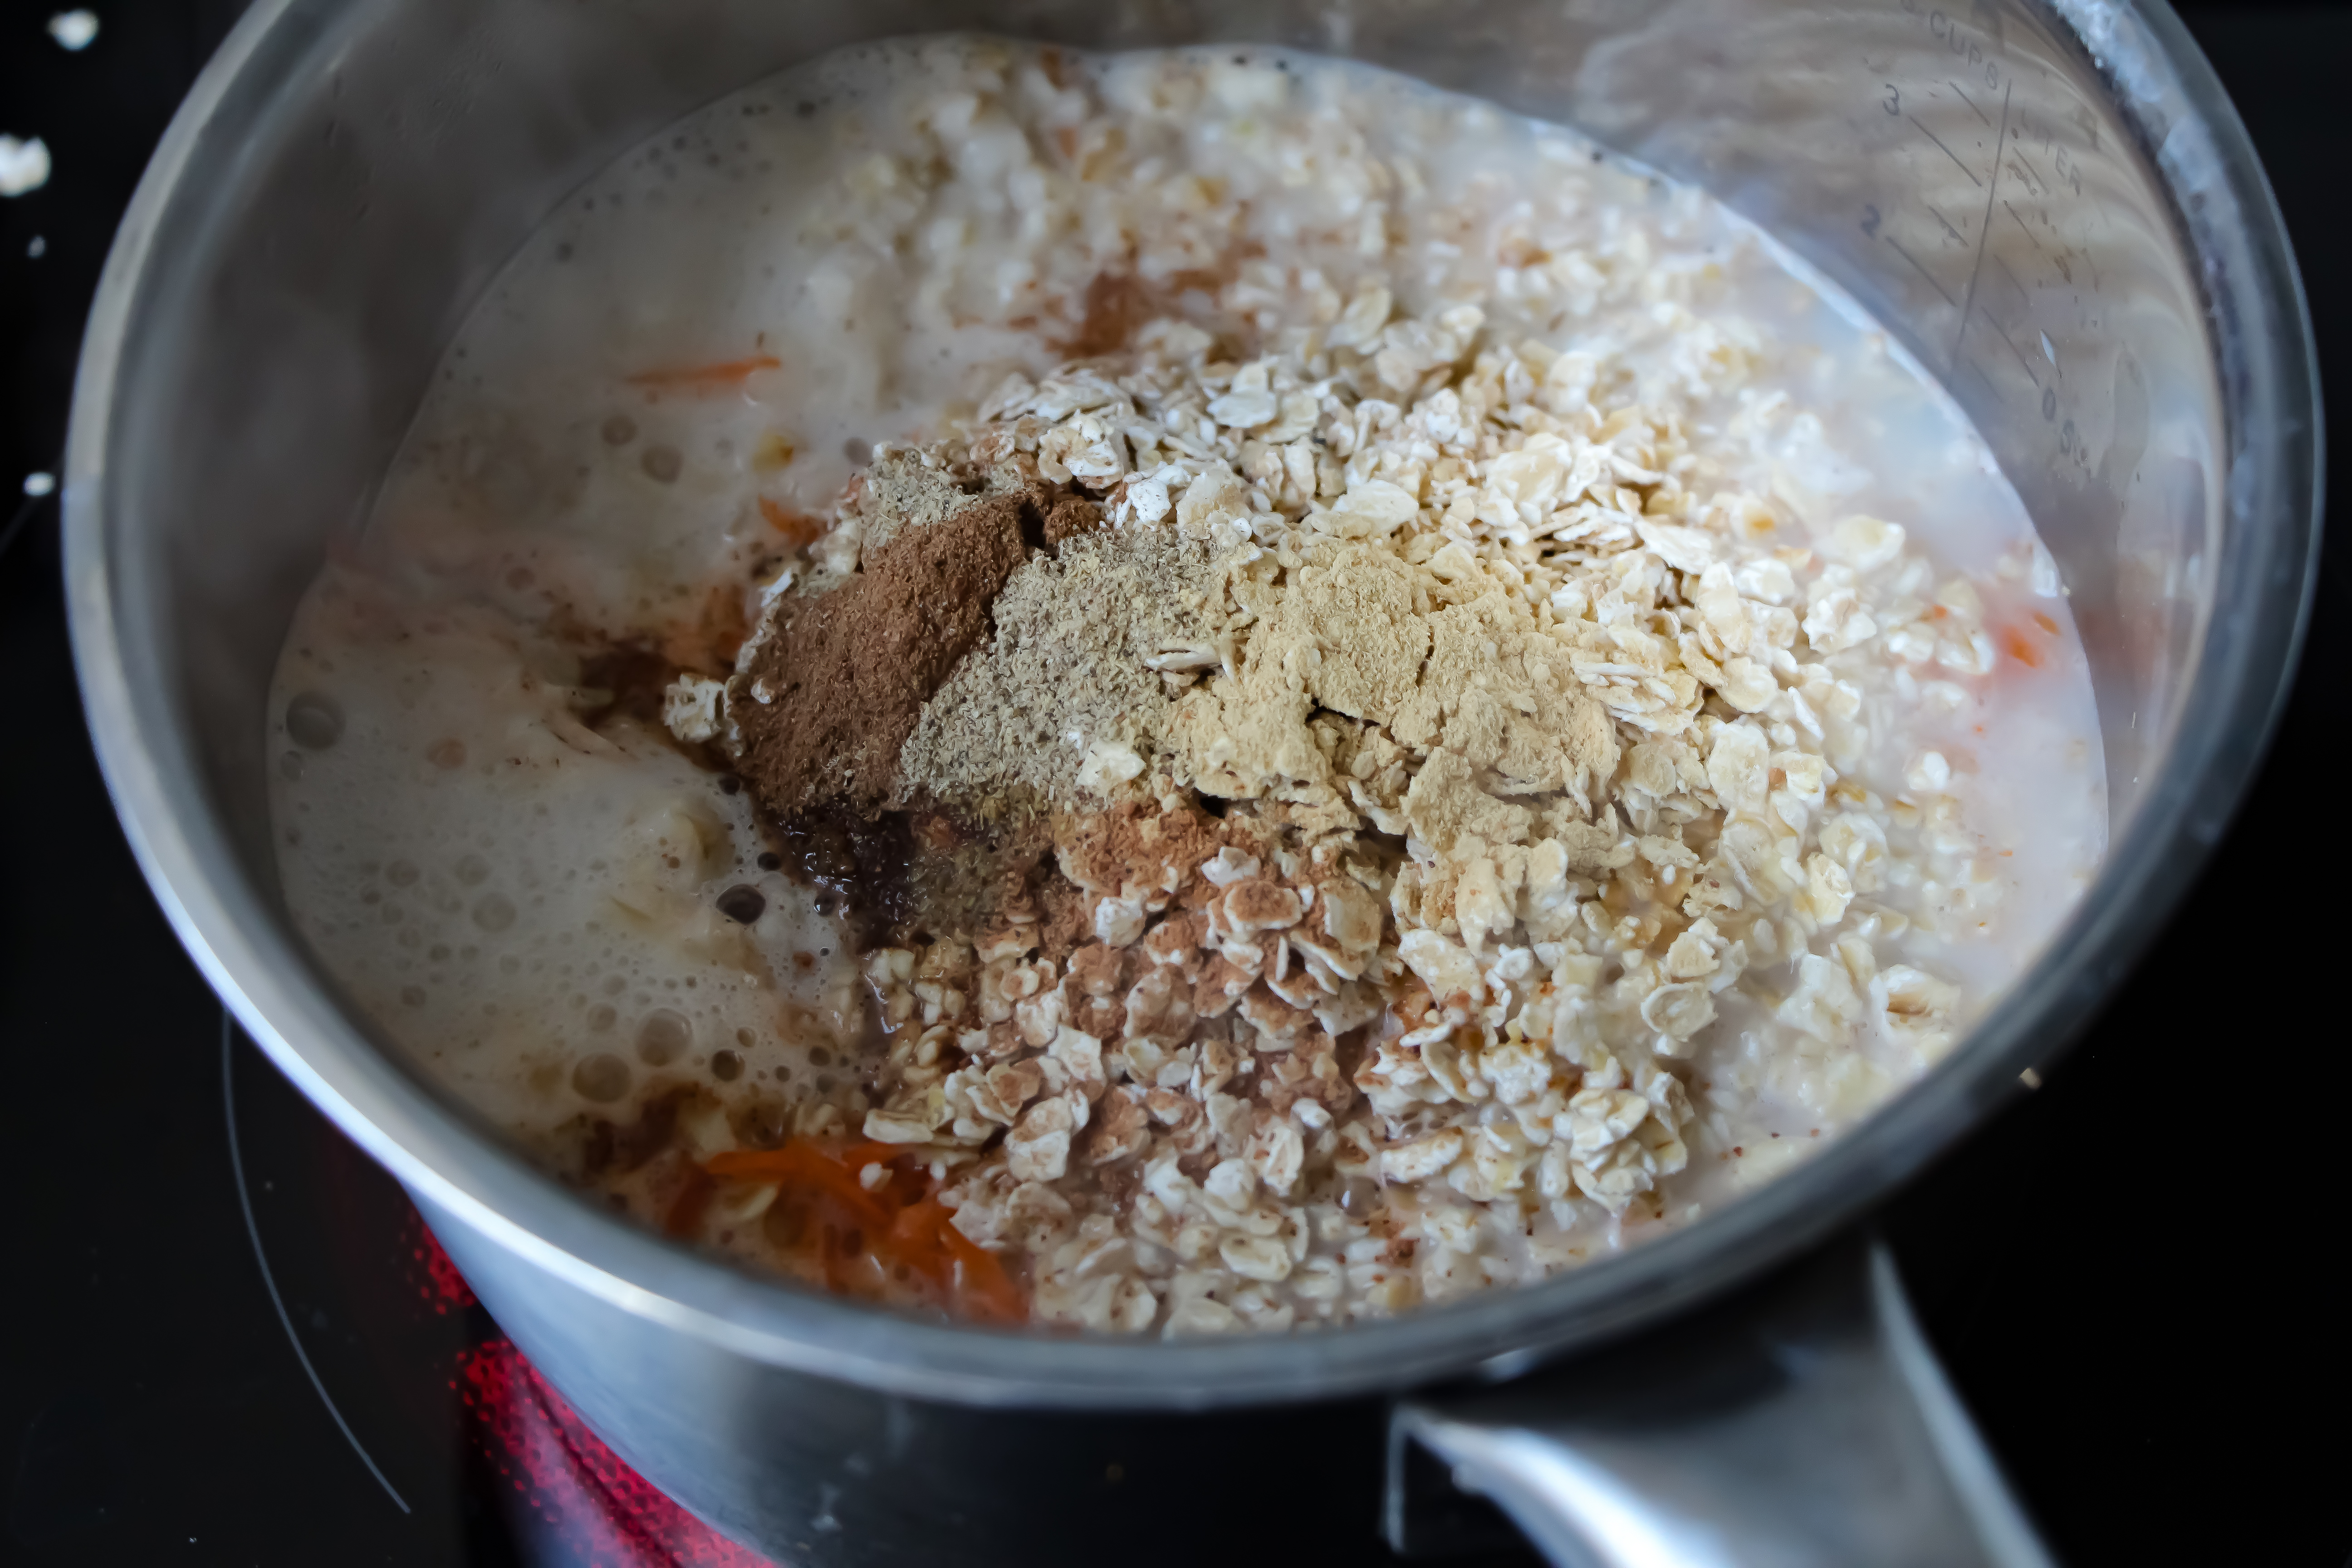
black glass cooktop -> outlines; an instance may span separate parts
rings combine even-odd
[[[37,478],[57,469],[82,318],[120,212],[175,102],[238,10],[233,0],[129,0],[96,5],[97,37],[69,52],[49,32],[53,5],[0,0],[0,133],[43,138],[55,164],[47,186],[0,205],[0,691],[14,708],[0,763],[0,1189],[15,1201],[0,1284],[0,1560],[28,1564],[752,1565],[613,1459],[498,1331],[401,1195],[236,1035],[163,922],[121,838],[84,737],[63,626],[55,502]],[[2347,730],[2352,586],[2331,555],[2296,698],[2260,783],[2175,928],[2074,1054],[1893,1206],[1885,1217],[1935,1344],[2062,1560],[2075,1563],[2241,1563],[2338,1568],[2352,1549],[2349,1315],[2341,1284],[2351,1047],[2334,996],[2334,748]],[[2352,10],[2230,5],[2188,13],[2261,145],[2298,244],[2326,363],[2352,364],[2352,314],[2336,279],[2352,257],[2338,186],[2352,142],[2340,79],[2352,57]],[[1374,1521],[1351,1503],[1330,1520],[1334,1562],[1374,1557]]]

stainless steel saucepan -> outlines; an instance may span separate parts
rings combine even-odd
[[[2168,10],[2116,0],[257,0],[178,114],[129,211],[91,316],[74,412],[67,494],[68,595],[89,718],[121,816],[157,896],[211,981],[285,1073],[408,1188],[499,1322],[625,1459],[719,1529],[789,1562],[1202,1561],[1244,1543],[1330,1553],[1340,1510],[1384,1504],[1392,1544],[1433,1552],[1470,1542],[1459,1487],[1488,1492],[1556,1561],[1616,1563],[2034,1563],[2041,1553],[1918,1338],[1882,1253],[1838,1236],[2062,1049],[2179,897],[2242,790],[2289,679],[2315,552],[2320,450],[2313,346],[2282,225],[2234,111]],[[1967,406],[2032,512],[2064,578],[2094,667],[2115,827],[2106,868],[2035,966],[1933,1073],[1805,1166],[1683,1232],[1548,1283],[1345,1331],[1181,1344],[1050,1337],[921,1323],[758,1279],[622,1223],[542,1176],[383,1048],[295,934],[279,898],[265,806],[264,696],[291,610],[337,531],[355,527],[463,313],[534,224],[590,172],[659,126],[761,76],[848,42],[968,28],[1096,48],[1249,40],[1352,56],[1580,128],[1755,216],[1879,314]]]

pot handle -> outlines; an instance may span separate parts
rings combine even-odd
[[[1566,1568],[1809,1568],[1845,1563],[1891,1568],[2047,1568],[2050,1561],[1920,1332],[1885,1245],[1874,1237],[1844,1240],[1761,1287],[1631,1342],[1494,1387],[1412,1398],[1391,1411],[1385,1527],[1391,1547],[1403,1555],[1432,1555],[1493,1543],[1494,1516],[1460,1494],[1490,1498],[1551,1563]]]

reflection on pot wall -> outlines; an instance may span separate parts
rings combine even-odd
[[[1734,0],[1675,0],[1637,28],[1593,46],[1576,76],[1575,110],[1596,133],[1727,197],[1846,286],[1947,384],[1998,453],[2056,556],[2093,658],[2108,741],[2108,773],[2118,821],[2165,735],[2199,632],[2197,579],[2219,523],[2219,402],[2201,303],[2178,265],[2173,219],[2140,156],[2100,102],[2078,48],[2021,6],[1901,0],[1850,8],[1763,7]]]

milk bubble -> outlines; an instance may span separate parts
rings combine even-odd
[[[678,1059],[691,1045],[693,1035],[691,1023],[678,1012],[662,1007],[647,1015],[640,1025],[636,1037],[636,1047],[639,1058],[649,1066],[666,1066]]]
[[[633,1077],[630,1068],[620,1057],[608,1053],[600,1053],[584,1058],[575,1067],[572,1079],[573,1089],[581,1097],[593,1102],[610,1103],[621,1100],[628,1091]]]
[[[333,746],[341,736],[346,720],[341,705],[331,697],[313,690],[298,695],[286,706],[285,720],[287,733],[297,744],[308,750],[320,751]]]
[[[718,897],[717,905],[722,913],[740,924],[749,925],[759,920],[766,908],[766,899],[759,889],[747,884],[738,884],[728,889]]]

